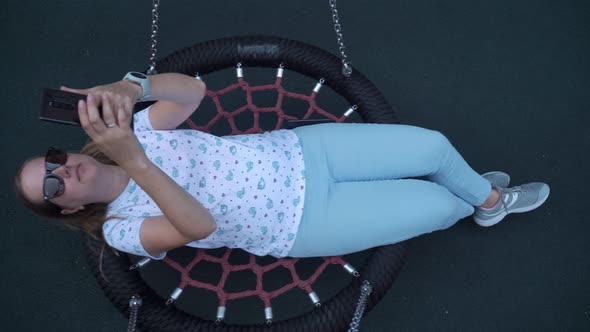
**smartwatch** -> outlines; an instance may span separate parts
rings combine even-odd
[[[137,101],[144,101],[148,99],[151,95],[150,81],[148,76],[140,72],[130,71],[124,76],[123,80],[127,80],[142,87],[142,96]]]

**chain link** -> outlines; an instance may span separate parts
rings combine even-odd
[[[151,40],[151,49],[150,66],[147,72],[148,75],[158,74],[155,68],[155,59],[157,51],[157,35],[159,27],[158,26],[158,22],[159,18],[158,11],[160,0],[152,0],[152,17]]]
[[[337,37],[337,41],[339,45],[339,49],[342,56],[342,61],[343,65],[342,70],[342,74],[349,78],[352,72],[352,68],[345,53],[345,48],[343,40],[343,36],[341,31],[342,29],[341,25],[339,22],[339,18],[337,8],[336,0],[329,0],[330,5],[332,13],[332,17],[334,24],[334,29],[336,33]]]
[[[138,313],[139,308],[142,304],[142,300],[140,296],[136,294],[131,297],[131,298],[129,302],[130,311],[128,327],[127,331],[130,332],[134,332],[136,324]]]
[[[343,41],[342,28],[339,22],[336,0],[329,0],[329,4],[331,8],[334,25],[334,29],[336,33],[339,46],[339,50],[342,56],[342,61],[343,65],[342,70],[343,75],[349,77],[352,73],[352,68],[345,51],[345,46]],[[157,34],[159,29],[158,24],[159,16],[158,12],[160,0],[152,0],[152,18],[151,41],[151,47],[150,66],[147,72],[148,75],[152,75],[157,73],[155,66],[155,61],[157,50]]]
[[[368,296],[372,293],[372,286],[368,280],[364,280],[361,286],[361,295],[359,296],[359,300],[351,323],[348,332],[358,332],[358,329],[365,310]]]

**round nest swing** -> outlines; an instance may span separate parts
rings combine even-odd
[[[221,258],[208,254],[211,250],[184,247],[192,250],[194,258],[187,268],[167,257],[162,261],[181,272],[181,284],[167,301],[158,295],[144,280],[137,269],[129,269],[133,262],[127,254],[117,254],[110,250],[103,250],[104,241],[82,234],[83,242],[90,267],[109,300],[126,316],[136,321],[140,331],[341,331],[347,329],[354,314],[361,292],[362,280],[370,282],[372,290],[366,301],[366,313],[376,305],[390,288],[402,268],[409,246],[408,241],[367,250],[367,259],[357,272],[340,257],[324,257],[325,262],[309,280],[300,280],[293,266],[298,261],[307,259],[286,258],[276,259],[276,263],[262,267],[256,264],[255,256],[238,249],[228,249]],[[200,121],[204,126],[198,126],[191,120],[186,121],[190,127],[217,135],[215,124],[218,120],[225,119],[231,128],[231,134],[252,133],[292,127],[298,120],[316,118],[320,115],[332,122],[343,122],[352,110],[356,110],[365,123],[399,123],[392,108],[374,85],[361,73],[355,69],[348,78],[341,73],[341,60],[332,54],[314,46],[302,42],[269,36],[243,36],[225,38],[203,42],[178,51],[158,61],[157,66],[158,72],[175,72],[191,75],[204,75],[237,66],[238,82],[220,91],[207,91],[207,95],[218,107],[220,95],[236,89],[246,91],[247,105],[231,113],[220,111],[210,121]],[[292,274],[295,284],[273,293],[266,292],[260,287],[248,296],[258,295],[264,303],[267,323],[244,325],[220,324],[220,309],[225,310],[225,302],[233,299],[231,294],[224,292],[225,280],[217,285],[205,284],[192,280],[188,274],[197,261],[206,260],[218,263],[231,270],[230,254],[237,251],[249,256],[250,264],[239,266],[253,271],[257,276],[258,287],[262,282],[261,274],[268,269],[278,266],[286,267]],[[217,321],[204,319],[190,315],[170,304],[186,286],[199,287],[214,291],[220,300]],[[271,323],[272,315],[268,311],[271,299],[282,292],[296,287],[306,290],[317,308],[296,317]],[[334,296],[322,302],[321,306],[311,287],[314,281],[328,264],[341,265],[356,277]],[[345,115],[337,117],[316,106],[315,97],[322,82],[353,105]],[[307,96],[285,91],[281,84],[283,68],[299,73],[319,82],[313,92]],[[252,87],[242,78],[242,67],[252,67],[279,68],[276,81],[273,85]],[[274,88],[279,94],[277,106],[272,108],[260,108],[252,104],[251,92]],[[281,100],[286,97],[305,99],[309,104],[308,112],[298,119],[281,109]],[[241,131],[233,116],[246,111],[254,113],[253,127]],[[261,114],[275,113],[278,120],[273,128],[261,128],[258,121]],[[142,303],[137,314],[131,308],[130,300],[136,294],[140,296]]]

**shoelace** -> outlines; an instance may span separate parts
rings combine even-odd
[[[520,193],[522,194],[527,192],[527,188],[523,186],[517,186],[509,188],[503,188],[505,189],[496,186],[492,186],[500,193],[500,199],[499,199],[505,211],[508,213],[508,209],[507,208],[505,200],[504,202],[504,197],[514,193]]]

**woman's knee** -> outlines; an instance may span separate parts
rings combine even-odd
[[[460,220],[469,216],[474,213],[474,207],[468,203],[457,197],[455,198],[454,208],[448,216],[447,222],[442,224],[442,229],[448,228],[452,226]]]
[[[441,191],[441,195],[438,207],[438,214],[441,220],[440,229],[445,229],[450,227],[460,220],[473,214],[474,212],[474,207],[453,194],[447,189],[439,185],[435,184]]]
[[[446,151],[451,146],[451,142],[450,141],[444,134],[439,131],[433,130],[429,130],[428,142],[429,142],[431,146],[435,148],[437,150],[441,150]]]

